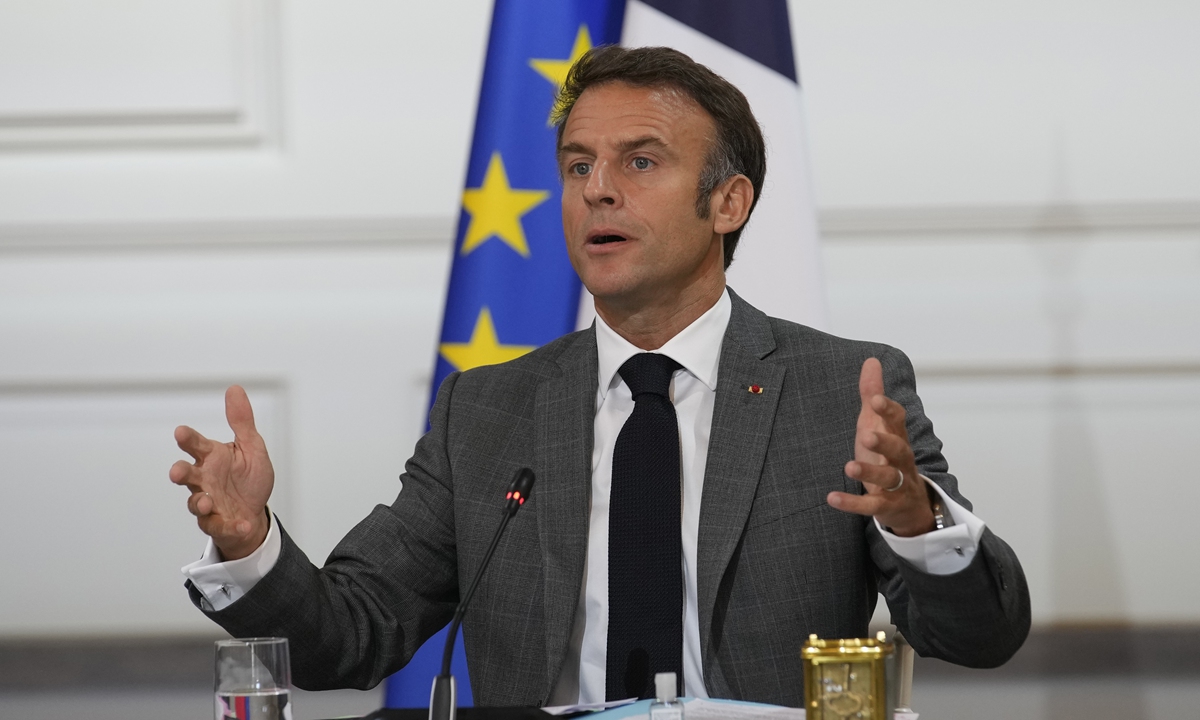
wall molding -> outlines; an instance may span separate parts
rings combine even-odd
[[[823,240],[835,242],[852,236],[903,234],[942,235],[952,234],[1014,232],[1035,234],[1111,230],[1200,228],[1200,201],[1175,201],[1169,202],[1090,203],[1060,203],[1017,205],[899,207],[831,207],[819,211],[819,225]]]
[[[97,223],[0,225],[0,252],[77,251],[133,249],[261,248],[431,245],[449,247],[454,235],[457,218],[438,216],[417,217],[280,219],[147,223]]]
[[[72,376],[68,378],[0,378],[0,395],[82,394],[91,393],[134,393],[189,392],[216,390],[222,392],[231,384],[239,384],[248,389],[276,392],[285,395],[289,389],[287,381],[281,376],[251,376],[234,379],[226,377],[136,378],[87,378]]]
[[[1194,680],[1200,676],[1200,653],[1194,651],[1200,641],[1200,625],[1163,626],[1081,625],[1034,628],[1023,646],[1009,662],[999,668],[982,670],[966,668],[935,659],[916,658],[914,670],[914,682],[919,683],[923,680],[988,681],[1082,677],[1138,677],[1154,679],[1183,678]]]
[[[1018,379],[1041,378],[1069,379],[1161,376],[1200,376],[1200,361],[1181,361],[1114,362],[1080,361],[1076,362],[1020,363],[988,365],[971,363],[954,364],[914,363],[915,373],[919,380],[988,379]]]
[[[67,691],[91,688],[133,688],[166,690],[187,688],[210,689],[214,654],[214,642],[227,636],[214,634],[209,636],[73,638],[12,639],[0,641],[0,691]]]
[[[0,224],[0,252],[108,250],[115,249],[237,247],[243,248],[378,245],[450,245],[455,232],[457,216],[387,216],[368,218],[338,217],[152,222],[129,222]],[[1109,205],[1079,205],[894,208],[832,208],[819,212],[822,240],[830,244],[861,240],[865,236],[921,235],[923,240],[933,238],[960,240],[962,234],[1027,233],[1021,241],[1076,239],[1090,239],[1089,231],[1200,229],[1200,202]]]
[[[0,691],[64,691],[94,688],[117,689],[210,689],[215,635],[162,637],[16,638],[0,640]],[[1200,655],[1194,651],[1200,641],[1200,625],[1156,627],[1086,626],[1033,628],[1024,646],[1009,663],[997,669],[974,670],[927,658],[916,658],[915,682],[972,680],[978,682],[1094,676],[1109,677],[1189,678],[1200,676]]]
[[[245,0],[232,4],[234,12],[232,34],[236,41],[232,49],[237,98],[233,107],[181,109],[177,111],[133,108],[106,112],[12,113],[0,115],[0,152],[26,153],[68,150],[77,151],[141,148],[173,148],[225,146],[257,147],[280,142],[280,87],[281,83],[278,0]]]

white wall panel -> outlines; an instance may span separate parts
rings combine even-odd
[[[1005,3],[965,4],[944,0],[891,4],[859,0],[835,3],[794,0],[792,21],[809,122],[818,204],[824,207],[939,206],[1200,199],[1200,138],[1192,129],[1200,125],[1200,4],[1178,0],[1115,2],[1013,0]]]
[[[194,525],[179,515],[180,492],[163,479],[178,454],[165,442],[182,417],[202,428],[219,429],[223,418],[222,385],[198,383],[125,383],[81,382],[37,385],[0,384],[0,488],[6,510],[0,528],[0,545],[8,549],[0,558],[0,635],[186,632],[207,631],[209,623],[197,616],[181,589],[180,575],[169,568],[194,559],[203,548]],[[285,390],[277,385],[250,385],[256,396],[259,428],[271,444],[286,448]],[[285,493],[277,501],[287,507]]]
[[[114,0],[102,4],[80,0],[10,0],[0,5],[0,151],[51,151],[65,148],[98,149],[126,146],[147,147],[196,144],[252,144],[267,141],[277,103],[278,32],[274,0],[149,2],[142,0]]]
[[[1196,498],[1188,447],[1200,428],[1200,231],[1195,227],[1007,229],[939,229],[935,220],[926,232],[840,231],[826,238],[825,255],[834,330],[839,334],[888,342],[908,352],[917,369],[919,390],[951,464],[980,515],[1018,551],[1030,580],[1036,622],[1197,622],[1194,575],[1178,565],[1175,548],[1187,547],[1188,509]]]
[[[378,503],[391,503],[399,489],[397,477],[423,427],[435,337],[449,258],[448,248],[434,246],[337,250],[201,251],[6,256],[0,266],[0,491],[10,520],[0,526],[0,542],[19,551],[0,558],[0,635],[133,632],[193,632],[210,628],[187,602],[178,568],[198,556],[205,542],[185,506],[187,492],[170,484],[166,473],[174,461],[185,457],[171,439],[174,425],[189,424],[213,438],[231,439],[223,415],[223,389],[232,382],[245,383],[277,469],[273,508],[315,562],[321,562],[339,538]]]
[[[146,113],[234,113],[238,100],[235,49],[234,2],[178,2],[170,4],[113,0],[102,5],[78,0],[10,0],[0,6],[0,112],[6,119],[25,117],[115,116]]]
[[[266,58],[278,56],[278,91],[278,110],[270,141],[244,145],[117,147],[87,152],[0,152],[0,226],[16,225],[258,220],[457,217],[490,12],[488,0],[445,4],[367,0],[332,3],[315,0],[280,1],[276,21],[265,26],[277,34],[278,51],[265,48]],[[230,3],[240,13],[254,7],[273,8],[272,0]]]
[[[1169,229],[996,232],[960,230],[952,233],[857,234],[827,237],[825,247],[833,330],[840,335],[889,342],[908,351],[918,365],[937,367],[1011,368],[1065,364],[1158,364],[1165,368],[1200,361],[1200,234],[1200,227]]]
[[[1017,551],[1030,582],[1035,622],[1117,622],[1184,623],[1197,621],[1195,598],[1200,591],[1200,576],[1189,571],[1187,529],[1200,494],[1197,484],[1183,479],[1195,476],[1187,449],[1200,428],[1200,363],[1193,372],[1163,378],[1139,373],[1082,375],[1074,377],[920,377],[921,396],[946,447],[947,458],[980,516]]]

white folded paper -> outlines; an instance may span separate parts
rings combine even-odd
[[[806,710],[771,705],[702,699],[688,699],[684,701],[684,720],[806,720]],[[899,712],[894,714],[894,720],[918,720],[918,712]],[[648,720],[648,713],[624,715],[620,720]]]
[[[637,698],[630,698],[620,700],[597,703],[543,707],[542,711],[555,716],[575,713],[593,711],[599,711],[631,704],[637,701]]]

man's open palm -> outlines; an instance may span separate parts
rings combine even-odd
[[[856,424],[855,457],[845,465],[846,475],[863,483],[865,494],[859,495],[832,491],[827,499],[834,508],[853,513],[873,516],[897,535],[910,536],[921,534],[933,529],[933,518],[925,485],[918,474],[905,423],[906,411],[901,405],[885,395],[881,362],[875,358],[868,358],[862,366],[859,385],[861,408]]]
[[[222,443],[208,439],[188,426],[178,426],[173,433],[178,446],[194,459],[194,464],[181,459],[170,468],[169,476],[173,483],[186,486],[191,492],[187,502],[189,511],[197,517],[200,529],[212,538],[224,560],[240,559],[259,547],[265,538],[269,524],[265,509],[273,487],[274,473],[264,441],[256,430],[252,409],[244,389],[235,385],[227,389],[225,396],[227,422],[234,433],[234,442]]]

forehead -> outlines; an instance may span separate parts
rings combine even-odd
[[[589,88],[582,93],[572,108],[564,125],[563,143],[616,143],[650,135],[668,144],[687,144],[691,142],[707,142],[716,125],[706,111],[685,93],[669,86],[639,87],[619,82],[611,82]]]

